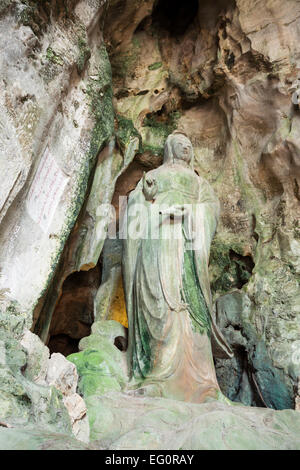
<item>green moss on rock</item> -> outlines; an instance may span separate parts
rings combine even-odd
[[[234,288],[240,288],[247,283],[251,276],[251,270],[248,265],[248,257],[243,257],[243,247],[242,243],[234,243],[231,239],[228,243],[216,237],[212,242],[210,256],[210,268],[211,288],[213,292],[218,294],[225,293]]]
[[[149,70],[151,71],[156,70],[162,67],[163,63],[162,65],[162,62],[156,62],[154,63],[149,66],[148,67]]]
[[[98,336],[98,349],[89,347],[82,352],[73,354],[68,356],[68,360],[75,364],[80,378],[78,386],[80,392],[86,397],[96,394],[100,394],[101,395],[112,390],[120,390],[125,384],[125,378],[119,365],[121,357],[120,351],[112,344],[103,337],[100,341]]]
[[[123,79],[132,74],[139,59],[140,55],[140,45],[139,41],[134,38],[132,42],[131,47],[124,54],[124,52],[111,56],[111,62],[113,73],[114,78],[119,78]]]
[[[112,82],[111,69],[107,53],[104,44],[98,49],[98,73],[97,77],[89,78],[86,90],[86,94],[92,118],[94,122],[94,126],[90,134],[90,142],[86,157],[82,161],[81,166],[78,170],[78,175],[76,183],[77,188],[71,205],[65,219],[65,223],[59,235],[59,245],[56,251],[51,258],[51,266],[48,277],[35,304],[31,307],[33,311],[38,302],[47,292],[50,284],[56,272],[59,260],[64,248],[67,239],[76,221],[83,204],[88,186],[89,179],[97,157],[101,149],[114,133],[114,111],[112,101]],[[35,327],[35,332],[45,341],[47,336],[51,318],[47,311],[53,311],[49,308],[44,308],[40,315]]]
[[[172,133],[176,128],[181,115],[179,111],[174,111],[166,117],[161,117],[154,113],[150,115],[147,115],[143,122],[143,126],[146,131],[148,136],[143,138],[143,148],[144,152],[148,151],[152,154],[162,156],[164,151],[164,145],[168,135]]]
[[[117,127],[116,135],[118,142],[120,146],[123,150],[126,148],[129,143],[131,138],[136,136],[139,140],[139,152],[142,152],[142,140],[141,136],[134,126],[132,120],[126,118],[119,115],[117,115],[116,120],[117,118],[118,129]]]
[[[63,65],[64,63],[63,59],[61,58],[59,54],[58,54],[50,47],[48,47],[46,53],[46,58],[50,61],[58,65]]]
[[[91,55],[91,51],[89,47],[88,46],[87,41],[83,37],[79,37],[77,45],[79,50],[79,54],[76,61],[77,70],[79,74],[81,74],[85,66]]]
[[[112,87],[112,76],[110,62],[104,45],[102,45],[99,51],[99,57],[98,76],[96,80],[90,78],[86,91],[89,98],[91,112],[95,120],[95,125],[92,134],[89,154],[91,161],[95,158],[104,142],[113,134],[114,128],[114,111],[112,101],[113,94]]]
[[[49,429],[66,432],[71,434],[71,425],[68,413],[63,403],[63,398],[61,393],[53,387],[48,387],[37,385],[23,375],[27,365],[27,354],[18,340],[13,337],[10,332],[1,330],[0,333],[0,415],[2,419],[14,425],[18,424],[23,425],[30,423],[38,423]]]

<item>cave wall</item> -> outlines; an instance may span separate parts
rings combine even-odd
[[[27,326],[48,343],[52,336],[70,334],[74,341],[87,334],[94,319],[114,318],[109,310],[112,292],[120,293],[119,275],[114,277],[104,270],[96,282],[81,282],[81,272],[100,271],[105,263],[103,245],[110,214],[98,211],[101,203],[113,203],[118,211],[118,195],[127,196],[142,173],[161,164],[165,137],[176,128],[186,132],[194,146],[197,171],[211,183],[221,202],[221,220],[211,249],[210,272],[217,319],[235,352],[233,361],[216,361],[219,382],[226,396],[246,404],[284,408],[293,407],[300,370],[299,209],[300,161],[299,107],[294,98],[295,82],[299,75],[299,2],[290,0],[283,5],[278,1],[191,0],[185,2],[162,0],[59,1],[5,0],[0,6],[1,76],[0,244],[0,318],[2,333],[13,337],[12,342],[18,341]],[[123,306],[114,300],[114,307],[125,325]],[[83,308],[72,311],[76,297]],[[77,272],[79,281],[72,286],[72,278]],[[107,275],[112,283],[106,286]]]
[[[33,310],[46,291],[54,274],[66,241],[79,213],[85,197],[91,173],[94,169],[98,152],[113,132],[113,115],[111,101],[111,76],[109,63],[98,24],[103,7],[97,2],[40,2],[12,2],[4,2],[1,13],[1,98],[2,160],[1,182],[4,186],[0,231],[1,249],[1,300],[22,309],[30,327]]]
[[[193,143],[196,161],[195,169],[211,183],[221,202],[221,218],[211,251],[210,266],[211,285],[220,323],[227,338],[235,350],[236,356],[233,361],[216,361],[218,377],[223,390],[232,399],[242,399],[247,404],[276,407],[293,407],[299,373],[300,322],[299,257],[300,252],[299,229],[299,180],[300,176],[299,135],[300,109],[294,98],[295,83],[299,75],[299,3],[292,1],[282,3],[278,1],[223,1],[175,2],[160,0],[142,2],[134,10],[132,2],[110,1],[104,32],[113,72],[114,106],[117,114],[131,121],[142,138],[143,154],[134,160],[142,165],[146,162],[154,167],[161,163],[165,137],[176,128],[185,131]],[[239,309],[234,322],[224,313],[235,307],[238,298]],[[274,389],[274,397],[267,397],[269,388]]]

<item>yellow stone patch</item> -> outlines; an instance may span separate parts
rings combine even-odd
[[[127,328],[128,328],[128,322],[126,308],[124,292],[122,277],[121,275],[120,277],[116,292],[111,304],[110,311],[108,318],[109,320],[113,320],[117,321]]]

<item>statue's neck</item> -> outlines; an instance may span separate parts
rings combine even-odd
[[[183,168],[191,169],[190,164],[186,162],[183,160],[175,160],[175,161],[168,163],[167,164],[167,165],[178,168],[178,169]]]

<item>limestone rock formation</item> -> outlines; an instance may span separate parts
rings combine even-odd
[[[25,376],[32,381],[44,385],[46,384],[46,378],[48,370],[49,364],[49,351],[47,347],[43,344],[39,337],[28,330],[24,330],[20,344],[26,350],[27,354],[27,359],[26,368],[24,372]]]
[[[299,39],[300,7],[298,0],[214,0],[134,0],[2,0],[0,7],[0,423],[0,448],[87,448],[71,435],[83,416],[84,404],[78,395],[66,395],[46,381],[50,353],[70,354],[79,374],[78,391],[84,397],[93,442],[99,447],[119,448],[172,445],[177,448],[257,448],[260,444],[264,448],[298,448],[299,414],[292,410],[299,406],[298,382],[300,375],[300,221],[300,116],[299,105],[300,49]],[[221,201],[221,218],[210,256],[210,278],[217,322],[234,351],[233,360],[216,360],[217,378],[226,397],[247,407],[210,403],[196,410],[188,405],[130,397],[123,422],[128,434],[106,434],[103,422],[110,426],[116,404],[127,400],[123,392],[127,379],[125,354],[127,325],[120,276],[120,257],[118,240],[104,242],[111,219],[112,201],[118,223],[122,207],[118,196],[127,197],[144,172],[161,165],[165,137],[176,128],[187,132],[195,150],[195,171],[208,180]],[[165,432],[158,409],[167,423],[176,423],[179,439]],[[203,433],[201,425],[213,431],[217,422],[223,423],[216,433]],[[151,429],[137,437],[139,428],[146,427],[142,412]],[[152,430],[161,427],[160,444]],[[193,421],[194,442],[188,433]],[[125,326],[109,323],[115,319]],[[109,319],[106,332],[103,321]]]
[[[66,408],[63,402],[63,397],[60,391],[52,386],[48,386],[44,381],[46,374],[46,362],[40,358],[45,357],[45,346],[39,341],[34,340],[31,342],[32,350],[32,354],[28,354],[28,349],[21,345],[22,337],[19,331],[19,336],[16,335],[16,330],[13,336],[8,328],[2,326],[0,334],[0,348],[1,352],[0,357],[0,413],[2,425],[9,427],[19,427],[39,425],[47,432],[61,432],[71,435],[72,431],[70,419]]]
[[[62,354],[53,353],[49,359],[49,350],[36,335],[26,329],[21,340],[21,346],[26,350],[27,361],[25,364],[24,376],[32,382],[47,387],[52,386],[62,394],[62,402],[68,413],[71,424],[73,434],[79,440],[85,442],[89,442],[89,426],[86,406],[82,397],[76,393],[78,380],[77,368],[65,358]]]
[[[69,414],[71,421],[73,433],[77,439],[85,442],[89,442],[89,428],[88,419],[86,415],[87,410],[84,401],[81,396],[76,393],[78,380],[78,374],[75,366],[65,359],[65,357],[59,353],[53,353],[48,363],[46,381],[48,385],[53,385],[57,389],[63,393],[63,402]]]
[[[247,404],[285,408],[294,407],[297,382],[300,373],[299,350],[300,346],[299,235],[299,107],[295,98],[300,52],[297,38],[300,12],[298,2],[292,1],[284,6],[277,0],[249,2],[241,0],[189,2],[185,9],[179,2],[161,0],[144,2],[133,12],[128,1],[122,8],[119,2],[112,0],[108,9],[109,27],[104,28],[113,74],[114,106],[122,118],[130,119],[142,138],[143,155],[137,158],[141,166],[156,167],[162,154],[165,137],[175,128],[185,130],[195,148],[196,170],[209,181],[221,200],[221,221],[212,246],[210,264],[211,284],[215,299],[239,290],[244,297],[235,313],[234,325],[219,315],[219,321],[227,331],[236,329],[235,336],[242,336],[239,341],[231,337],[236,356],[233,361],[217,362],[219,380],[225,393],[233,400],[243,396]],[[232,366],[236,373],[236,387],[230,388],[228,380],[232,380]],[[243,332],[245,322],[250,323],[251,339]],[[281,399],[266,397],[272,388]],[[255,362],[251,357],[251,348],[257,350]],[[263,365],[266,360],[268,364],[267,371]]]
[[[89,446],[68,435],[56,433],[48,431],[48,432],[43,428],[36,427],[7,428],[2,426],[0,429],[0,450],[96,450],[93,446],[89,445]]]
[[[115,392],[96,402],[98,421],[95,425],[98,440],[95,445],[105,444],[109,449],[118,450],[148,449],[153,450],[246,450],[288,450],[300,448],[299,437],[300,420],[294,417],[295,411],[288,410],[278,411],[238,406],[229,406],[225,404],[215,403],[196,405],[171,400],[155,398],[131,397]],[[119,413],[120,407],[124,410],[123,415]]]

